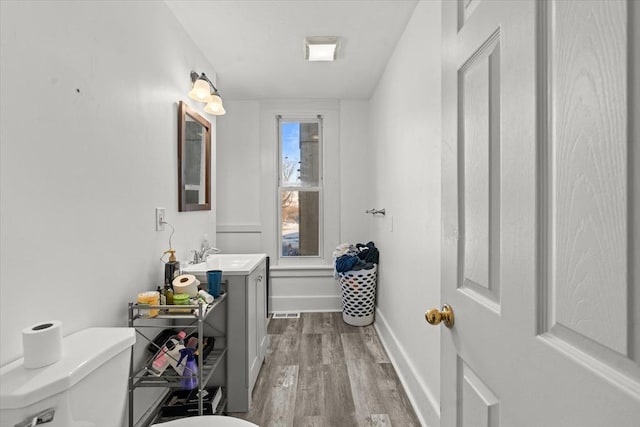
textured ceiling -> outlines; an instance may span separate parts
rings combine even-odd
[[[166,0],[168,6],[213,66],[215,70],[196,70],[216,73],[218,88],[225,99],[312,98],[369,99],[398,40],[402,34],[416,5],[418,0],[284,0],[280,1],[262,0],[212,0],[206,1],[184,0]],[[307,62],[304,58],[304,39],[308,36],[339,36],[340,43],[336,62]]]

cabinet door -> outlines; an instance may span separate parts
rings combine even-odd
[[[249,390],[251,391],[257,379],[266,351],[266,289],[265,264],[263,263],[248,277],[247,284],[248,288],[247,293],[247,302],[248,306],[247,321],[248,338],[247,346],[248,350],[249,372]]]
[[[258,315],[258,303],[256,282],[260,271],[257,268],[251,275],[247,277],[246,283],[247,289],[247,322],[246,326],[247,334],[248,385],[250,393],[256,380],[260,365],[259,362],[257,328],[256,327]]]
[[[267,340],[266,328],[267,324],[266,301],[266,269],[263,263],[256,279],[257,318],[256,319],[257,325],[256,325],[258,357],[258,371],[263,362],[266,354]]]

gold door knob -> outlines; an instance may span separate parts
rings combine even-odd
[[[435,308],[428,310],[425,314],[425,318],[427,322],[433,325],[437,325],[443,322],[448,328],[452,328],[454,324],[454,314],[453,310],[449,305],[445,304],[442,308],[442,311]]]

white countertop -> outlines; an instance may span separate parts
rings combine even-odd
[[[251,274],[260,263],[266,258],[266,254],[259,253],[257,254],[218,254],[210,255],[206,261],[196,264],[191,264],[182,268],[182,273],[196,275],[202,281],[201,276],[206,280],[206,272],[210,270],[221,270],[223,275],[246,275]]]

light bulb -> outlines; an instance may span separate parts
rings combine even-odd
[[[203,103],[209,102],[209,99],[211,92],[210,84],[206,80],[198,79],[194,84],[192,89],[188,95],[190,98]]]
[[[226,113],[226,112],[222,104],[221,98],[218,95],[214,94],[210,96],[207,104],[204,109],[205,112],[212,115],[222,115]]]

